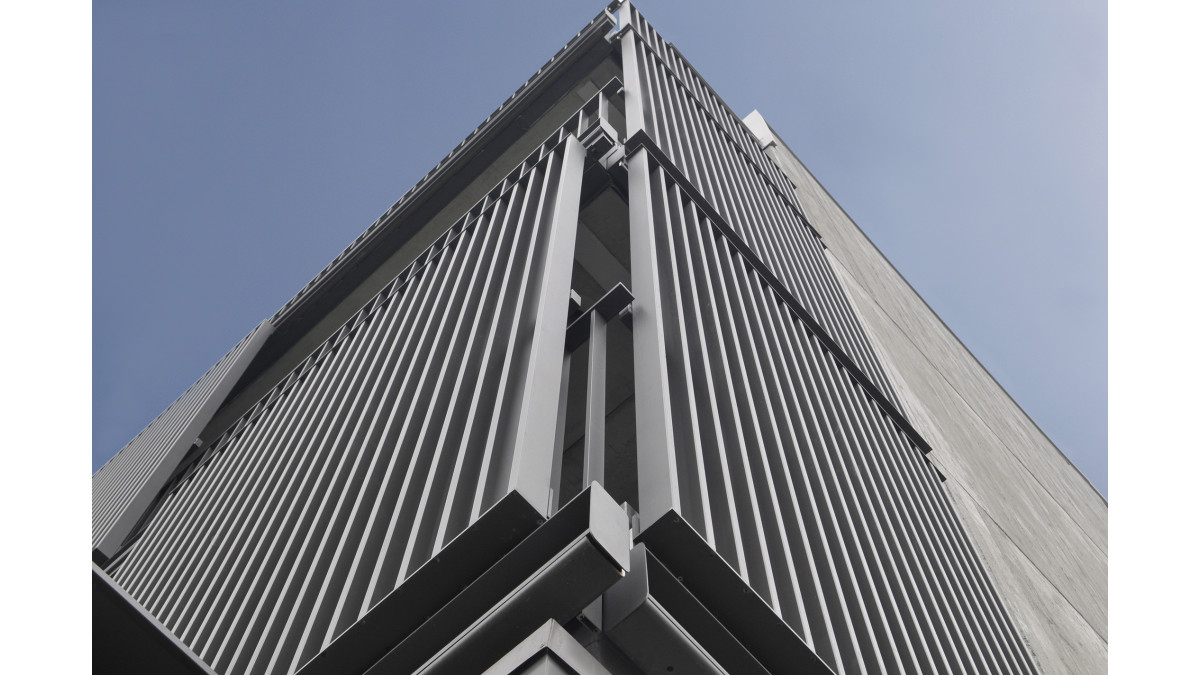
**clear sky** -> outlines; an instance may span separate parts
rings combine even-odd
[[[162,2],[111,0],[93,4],[93,471],[100,466],[261,320],[271,315],[465,136],[604,6],[602,2],[407,3],[389,2]],[[1107,17],[1103,2],[758,3],[644,1],[636,4],[658,30],[678,47],[740,116],[757,108],[897,268],[1067,456],[1107,497]]]

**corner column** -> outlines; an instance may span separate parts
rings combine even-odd
[[[552,210],[544,226],[548,228],[545,255],[534,302],[536,308],[527,374],[521,393],[518,422],[507,491],[518,491],[546,517],[551,514],[552,482],[558,413],[563,383],[565,332],[570,301],[570,288],[586,151],[578,138],[569,135],[564,142],[562,169],[559,176]]]
[[[670,406],[661,298],[659,290],[660,275],[658,267],[648,153],[640,148],[627,160],[629,189],[631,273],[632,292],[635,299],[632,305],[639,513],[643,527],[649,526],[669,510],[680,511],[679,491],[674,442],[670,419]]]

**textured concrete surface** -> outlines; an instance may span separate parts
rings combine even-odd
[[[946,477],[946,492],[1022,636],[1045,673],[1104,673],[1107,667],[1107,503],[940,320],[756,112],[746,122],[764,143],[772,144],[767,151],[797,186],[797,194],[812,224],[821,233],[833,263],[886,366],[909,420],[934,448],[930,458]]]

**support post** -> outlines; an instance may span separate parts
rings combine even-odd
[[[557,511],[562,502],[561,495],[562,462],[565,449],[565,432],[571,362],[571,352],[564,353],[557,422],[556,426],[554,451],[550,479],[550,502],[549,507],[550,515]]]
[[[593,310],[589,315],[590,328],[588,346],[588,365],[585,416],[584,470],[582,486],[594,482],[604,486],[606,399],[606,385],[607,319]]]
[[[651,195],[649,157],[645,149],[639,149],[627,160],[629,186],[631,272],[632,292],[635,298],[632,307],[639,511],[643,523],[648,526],[670,510],[680,511],[679,489],[673,436],[670,424],[670,408],[659,274]]]
[[[535,317],[533,322],[528,366],[522,391],[511,466],[508,478],[508,491],[517,491],[546,517],[552,512],[552,475],[556,445],[557,418],[563,382],[565,332],[570,302],[571,282],[586,150],[577,138],[569,135],[564,142],[562,165],[550,214],[542,226],[547,228],[545,250],[534,297]]]
[[[642,100],[643,92],[641,85],[638,64],[636,39],[632,29],[627,29],[621,38],[622,70],[622,81],[624,86],[626,129],[625,138],[631,138],[645,127],[645,118]],[[622,23],[629,21],[626,17],[627,12],[622,12]],[[623,8],[628,9],[628,3]]]

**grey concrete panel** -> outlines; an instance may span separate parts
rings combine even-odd
[[[936,370],[922,365],[926,357],[879,313],[878,306],[868,302],[856,284],[847,285],[875,339],[879,340],[883,357],[899,375],[894,381],[904,383],[898,388],[908,411],[921,411],[911,421],[935,448],[930,458],[948,479],[946,484],[967,497],[996,523],[1000,535],[1024,554],[1101,637],[1107,636],[1107,554],[1078,528],[1058,502],[1005,447],[1003,442],[947,383]],[[981,540],[994,535],[990,530],[969,532],[978,549]],[[1001,593],[1006,598],[1024,594],[1023,585]]]
[[[931,364],[1005,442],[1006,449],[1020,459],[1090,537],[1103,547],[1107,547],[1107,504],[1081,474],[996,382],[869,240],[819,183],[784,145],[778,144],[767,151],[785,170],[793,181],[808,218],[821,234],[831,253],[880,308],[922,352]]]
[[[1002,599],[1045,672],[1105,672],[1107,655],[1107,503],[916,293],[795,156],[756,113],[746,120],[794,184],[808,219],[821,234],[829,254],[887,368],[911,423],[934,448],[930,458],[947,478],[946,490]]]
[[[1108,645],[1106,640],[1092,631],[1086,621],[1024,554],[957,484],[947,483],[947,492],[956,510],[973,539],[990,576],[999,589],[1019,589],[1019,592],[1005,594],[1008,608],[1039,668],[1048,675],[1076,675],[1080,673],[1107,673]]]

